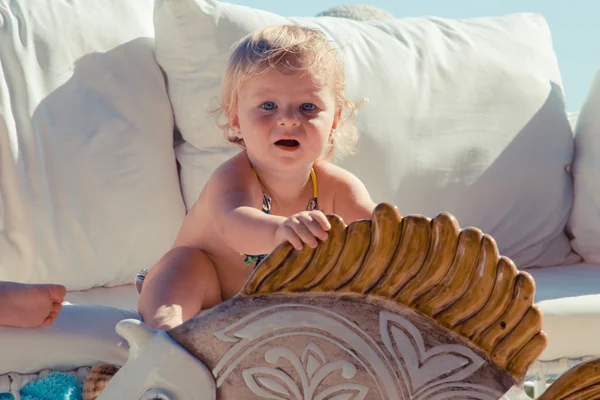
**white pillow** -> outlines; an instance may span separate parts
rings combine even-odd
[[[594,264],[600,264],[600,185],[599,177],[600,169],[600,70],[599,68],[590,91],[577,119],[575,138],[575,156],[572,167],[574,179],[574,203],[569,222],[569,227],[574,238],[572,242],[573,248],[583,257],[586,262]]]
[[[568,112],[567,115],[571,129],[573,132],[574,135],[576,132],[577,123],[579,116],[580,112],[578,111],[576,112]]]
[[[215,105],[220,93],[221,74],[231,46],[243,36],[266,25],[293,23],[319,28],[341,47],[348,77],[348,95],[355,102],[365,97],[370,100],[359,112],[359,122],[363,135],[357,154],[340,163],[363,180],[376,202],[388,201],[397,205],[403,214],[421,213],[432,217],[443,211],[453,212],[462,226],[474,225],[495,237],[503,254],[511,257],[521,268],[572,263],[579,259],[571,251],[564,229],[572,201],[571,181],[566,169],[572,159],[573,141],[564,107],[562,84],[548,26],[541,15],[525,14],[465,20],[452,20],[432,17],[363,22],[330,17],[286,18],[265,11],[209,0],[158,0],[155,7],[156,51],[157,60],[167,74],[176,123],[186,141],[200,152],[193,166],[200,173],[188,173],[184,164],[182,186],[187,200],[196,197],[206,179],[197,176],[210,173],[218,164],[220,151],[228,146],[206,111]]]
[[[11,3],[11,8],[0,6],[0,67],[3,77],[0,81],[0,193],[3,209],[0,228],[0,280],[62,283],[70,290],[80,290],[95,286],[131,283],[139,268],[151,266],[171,245],[185,213],[180,190],[173,147],[173,119],[162,73],[155,61],[152,18],[153,0],[107,0],[91,3],[86,0],[59,1],[31,0]]]
[[[182,188],[185,203],[189,209],[196,201],[202,189],[217,166],[226,161],[241,150],[236,146],[210,147],[199,149],[187,142],[183,142],[175,147],[175,153],[181,167],[180,172],[180,179],[183,185]]]

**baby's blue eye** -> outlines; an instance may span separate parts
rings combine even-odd
[[[261,107],[262,108],[265,110],[272,110],[276,109],[276,106],[274,102],[270,102],[270,101],[262,104]]]
[[[316,107],[314,104],[310,103],[304,103],[301,105],[301,109],[304,111],[313,111],[317,108]]]

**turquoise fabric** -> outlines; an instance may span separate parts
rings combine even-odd
[[[53,372],[47,376],[36,381],[28,382],[20,391],[22,400],[82,400],[82,385],[78,383],[76,378],[70,375],[58,372]],[[14,400],[14,396],[9,393],[0,393],[0,400]]]

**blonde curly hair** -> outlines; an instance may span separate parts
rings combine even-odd
[[[294,25],[277,25],[264,28],[245,37],[235,45],[226,65],[222,83],[222,98],[220,106],[215,112],[218,116],[225,116],[228,121],[219,125],[228,141],[244,147],[243,139],[236,136],[229,124],[229,116],[237,110],[239,88],[245,80],[271,70],[276,70],[283,73],[309,73],[313,76],[331,78],[323,80],[332,84],[335,96],[336,109],[342,116],[337,128],[333,133],[332,142],[326,157],[333,158],[354,153],[358,138],[358,130],[353,121],[357,107],[346,96],[346,78],[343,64],[337,56],[334,48],[325,35],[318,30]]]

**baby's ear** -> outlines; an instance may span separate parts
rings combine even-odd
[[[228,115],[228,119],[230,128],[237,138],[242,138],[241,131],[239,120],[239,117],[236,112],[232,112]]]
[[[339,124],[341,119],[342,109],[340,106],[336,111],[336,113],[335,113],[331,130],[332,134],[334,130],[338,128]]]

